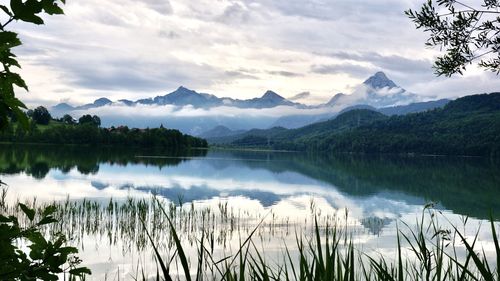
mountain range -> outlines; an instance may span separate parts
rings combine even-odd
[[[165,95],[152,98],[139,99],[135,101],[123,99],[114,102],[106,98],[100,98],[91,103],[79,106],[72,106],[66,103],[61,103],[52,107],[53,114],[58,115],[72,111],[81,110],[85,110],[115,104],[120,104],[128,106],[141,105],[163,105],[192,106],[196,108],[207,108],[221,106],[228,106],[240,108],[254,108],[258,109],[267,108],[271,108],[279,106],[290,106],[302,108],[310,108],[343,106],[357,104],[364,104],[376,107],[382,107],[396,105],[408,104],[414,102],[420,101],[418,96],[405,90],[397,85],[382,72],[377,72],[356,88],[353,93],[349,95],[341,93],[337,94],[327,103],[314,106],[308,106],[303,104],[290,101],[273,91],[269,90],[264,93],[261,97],[243,100],[224,97],[220,98],[214,95],[203,93],[199,93],[182,86],[170,93]]]
[[[304,150],[338,152],[385,153],[411,153],[437,155],[496,156],[500,155],[500,93],[490,93],[463,97],[447,103],[444,107],[428,111],[403,115],[388,116],[377,111],[369,109],[354,109],[348,110],[329,120],[316,123],[296,129],[288,129],[277,127],[264,130],[252,130],[239,134],[223,137],[209,139],[210,142],[240,147],[253,147],[292,150]]]
[[[100,98],[91,103],[79,106],[73,106],[64,102],[54,106],[50,110],[53,116],[60,117],[65,114],[70,114],[77,118],[84,114],[96,114],[100,116],[103,126],[114,126],[125,125],[137,127],[158,127],[162,123],[171,128],[178,129],[186,133],[197,135],[205,135],[215,128],[227,127],[226,135],[234,131],[248,130],[253,128],[264,129],[275,127],[281,127],[292,129],[331,119],[347,108],[354,107],[376,109],[385,114],[404,114],[421,111],[444,106],[449,100],[432,101],[423,103],[421,97],[406,90],[399,86],[382,72],[377,72],[355,88],[351,94],[340,93],[333,96],[327,103],[315,105],[307,105],[290,101],[275,92],[268,90],[260,97],[244,100],[225,97],[218,97],[212,94],[200,93],[182,86],[170,93],[152,98],[133,100],[121,99],[116,101],[112,101],[106,98]],[[196,114],[186,114],[183,110],[199,109]],[[267,114],[257,114],[248,110],[265,110]],[[154,108],[155,114],[148,115],[148,110]]]
[[[412,103],[408,105],[379,108],[378,109],[367,105],[360,105],[347,107],[337,113],[332,113],[319,115],[305,116],[286,116],[279,119],[271,125],[270,130],[277,128],[297,129],[331,120],[338,116],[350,111],[363,109],[377,112],[387,116],[403,115],[428,111],[434,109],[442,108],[448,104],[451,101],[447,99],[441,99],[439,100],[426,102]],[[220,125],[199,135],[199,137],[207,139],[210,143],[215,144],[228,143],[244,135],[260,135],[268,130],[263,130],[255,129],[246,131],[244,130],[233,130],[224,126]]]
[[[57,116],[68,113],[72,111],[85,110],[102,107],[110,105],[123,105],[127,106],[144,105],[153,105],[160,106],[164,105],[187,106],[191,106],[195,108],[207,108],[223,106],[242,108],[254,108],[258,109],[267,108],[271,108],[279,106],[291,106],[304,108],[308,107],[302,104],[292,102],[272,91],[268,90],[259,98],[243,100],[228,98],[219,98],[213,95],[204,93],[200,93],[181,86],[178,89],[164,96],[158,96],[153,98],[141,99],[134,101],[123,99],[114,102],[106,98],[99,98],[92,103],[79,106],[72,106],[66,103],[61,103],[51,108],[53,114]]]

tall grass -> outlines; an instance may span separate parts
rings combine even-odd
[[[98,202],[87,200],[58,202],[56,216],[60,222],[52,231],[63,232],[79,241],[85,235],[100,235],[106,238],[110,244],[127,241],[141,251],[152,250],[158,269],[151,273],[139,264],[133,280],[225,280],[229,281],[248,280],[284,280],[289,281],[340,280],[344,281],[357,280],[415,280],[435,281],[458,280],[500,280],[500,251],[497,230],[492,218],[488,226],[492,237],[488,240],[494,249],[493,257],[486,255],[479,240],[479,228],[474,235],[465,235],[466,218],[463,223],[465,228],[459,230],[452,222],[446,222],[448,229],[441,227],[439,221],[447,217],[427,205],[415,224],[409,225],[400,222],[394,242],[395,255],[375,254],[370,250],[363,249],[355,240],[356,234],[347,228],[347,211],[344,218],[332,216],[319,215],[313,201],[310,206],[312,220],[295,225],[287,218],[279,219],[271,213],[266,216],[235,212],[223,201],[215,207],[200,208],[182,202],[180,197],[177,205],[154,197],[150,199],[129,199],[120,202],[112,199],[107,202]],[[285,229],[286,236],[295,229],[294,243],[287,245],[283,239],[283,251],[270,255],[262,245],[265,235],[279,237],[278,231]],[[5,194],[0,196],[0,211],[13,214],[19,211],[16,204],[9,205],[5,201]],[[44,204],[34,199],[26,204],[34,208],[43,208]],[[234,241],[235,236],[240,241],[235,249],[231,249],[229,241]],[[376,227],[383,225],[384,221],[375,221]]]
[[[176,231],[172,224],[172,236],[175,241],[177,257],[171,256],[167,264],[157,250],[155,254],[162,271],[156,275],[156,280],[225,280],[230,281],[245,280],[268,281],[272,280],[301,281],[338,280],[336,281],[373,280],[401,281],[408,280],[444,281],[449,280],[476,280],[494,281],[500,279],[500,248],[493,218],[490,223],[492,239],[495,249],[494,264],[487,258],[483,249],[477,250],[478,232],[472,239],[468,239],[454,225],[451,230],[440,229],[435,213],[427,205],[415,229],[405,224],[405,230],[399,230],[396,241],[397,257],[394,262],[383,255],[371,256],[355,248],[352,238],[348,233],[334,226],[321,229],[316,219],[313,237],[296,236],[295,254],[290,250],[290,246],[286,245],[280,261],[272,263],[265,255],[265,250],[258,249],[254,243],[252,237],[258,227],[241,243],[237,252],[216,262],[210,252],[205,247],[203,234],[198,242],[198,262],[196,266],[188,264],[183,248]],[[183,276],[173,276],[168,267],[175,258],[180,259]],[[459,257],[457,253],[461,244],[465,247],[465,257]],[[428,210],[431,219],[427,223],[425,214]],[[166,215],[166,211],[160,205],[160,210]],[[154,240],[150,239],[151,245],[155,245]]]

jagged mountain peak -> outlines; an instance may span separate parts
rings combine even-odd
[[[409,104],[415,102],[421,101],[420,97],[408,91],[397,85],[390,79],[387,76],[384,72],[379,71],[370,77],[359,86],[355,88],[353,92],[350,95],[340,94],[335,95],[325,106],[350,106],[362,104],[369,105],[373,107],[384,107]]]
[[[338,93],[330,99],[330,100],[325,104],[329,106],[334,105],[342,98],[346,96],[346,95],[342,93]]]
[[[175,95],[186,95],[199,94],[196,91],[189,89],[183,86],[181,86],[176,89],[176,90],[169,94],[170,95],[174,94]]]
[[[270,99],[282,100],[286,99],[275,92],[270,90],[269,90],[267,91],[266,91],[264,95],[261,97],[264,99]]]
[[[398,87],[393,81],[389,79],[385,73],[381,71],[379,71],[367,79],[363,84],[370,86],[375,89],[385,88],[386,87],[390,88],[394,88]]]
[[[194,91],[188,88],[183,86],[179,86],[176,91],[177,92],[192,92]]]

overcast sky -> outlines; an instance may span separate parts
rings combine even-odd
[[[68,0],[65,8],[66,16],[45,17],[46,26],[15,24],[10,27],[20,32],[25,46],[16,49],[23,67],[22,73],[30,88],[30,93],[18,92],[21,99],[30,105],[44,104],[51,105],[62,101],[78,104],[90,102],[99,97],[107,97],[111,99],[135,99],[167,94],[181,85],[202,92],[242,99],[261,96],[268,88],[296,101],[312,104],[326,101],[339,92],[349,93],[351,89],[377,71],[382,70],[399,85],[408,90],[424,96],[453,97],[500,90],[498,76],[473,68],[465,75],[451,78],[436,78],[431,67],[433,58],[439,52],[424,48],[425,34],[416,30],[410,20],[403,13],[405,9],[419,7],[423,0],[199,0]]]

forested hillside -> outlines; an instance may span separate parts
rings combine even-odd
[[[392,153],[406,153],[452,155],[487,156],[500,156],[500,93],[491,93],[464,97],[448,103],[444,108],[400,116],[387,117],[377,112],[365,109],[346,112],[334,119],[293,130],[286,130],[274,135],[256,137],[248,134],[241,139],[232,142],[232,145],[257,146],[266,146],[274,149],[297,150],[313,150],[335,152]]]

